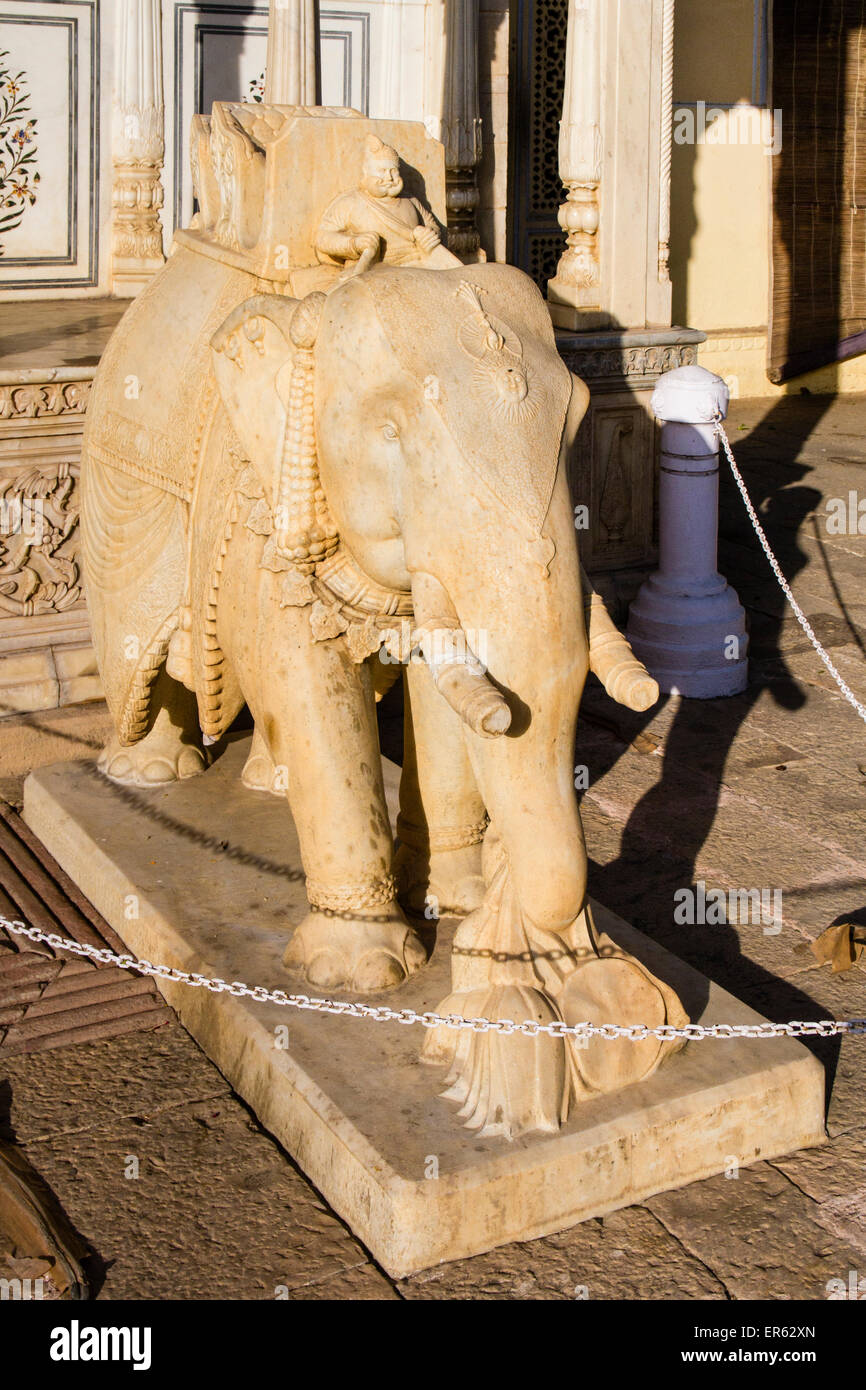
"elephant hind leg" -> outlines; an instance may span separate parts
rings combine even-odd
[[[311,911],[293,932],[283,963],[318,988],[345,988],[362,994],[396,987],[427,961],[427,949],[396,903],[392,866],[393,840],[384,791],[370,665],[357,666],[341,640],[314,641],[307,608],[260,603],[260,615],[245,666],[248,704],[288,799],[297,831]]]
[[[124,746],[113,736],[97,760],[100,770],[113,780],[124,784],[146,786],[163,784],[195,775],[205,770],[208,764],[207,754],[202,745],[195,695],[171,677],[163,667],[157,677],[151,695],[151,715],[147,734],[135,744]]]
[[[407,922],[396,903],[392,900],[374,909],[313,909],[296,930],[284,955],[284,964],[287,969],[301,974],[318,988],[344,988],[356,993],[372,993],[395,988],[426,963],[428,952],[419,936]]]

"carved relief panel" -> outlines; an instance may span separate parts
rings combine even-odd
[[[650,562],[653,555],[653,501],[655,493],[656,427],[645,403],[628,392],[594,398],[580,431],[570,479],[582,558],[586,568],[599,570]]]
[[[634,566],[652,566],[656,558],[658,455],[658,428],[650,409],[651,395],[662,373],[696,362],[698,347],[704,335],[694,330],[678,329],[636,333],[557,333],[559,351],[571,371],[585,380],[591,391],[590,406],[579,433],[569,475],[583,562],[588,570],[596,572]]]
[[[71,379],[67,369],[62,380],[33,380],[34,373],[23,371],[18,381],[0,381],[0,715],[17,710],[43,709],[100,695],[83,593],[79,554],[79,463],[81,435],[92,379]]]

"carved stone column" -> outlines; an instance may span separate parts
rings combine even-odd
[[[673,65],[675,0],[663,0],[660,112],[659,210],[659,257],[658,264],[659,280],[663,285],[670,282],[669,266],[671,226],[671,174],[673,131]]]
[[[669,272],[674,18],[676,0],[570,0],[564,105],[559,144],[559,172],[567,194],[558,216],[568,241],[548,293],[555,324],[573,330],[666,328],[670,325],[671,295]]]
[[[405,119],[405,83],[404,77],[406,66],[404,47],[404,6],[401,0],[391,0],[383,9],[381,37],[383,55],[381,93],[378,108],[373,114],[389,119]]]
[[[601,88],[602,0],[569,0],[564,104],[559,143],[559,173],[568,195],[557,218],[568,239],[554,278],[549,283],[549,298],[554,309],[554,321],[568,327],[577,327],[580,311],[601,309],[601,272],[598,241],[600,220],[599,200],[602,173]]]
[[[118,41],[115,94],[115,128],[113,158],[112,290],[119,296],[135,296],[164,262],[162,231],[159,214],[163,201],[161,174],[164,155],[164,119],[162,69],[161,0],[120,0],[118,7]]]
[[[448,246],[451,251],[467,262],[485,258],[476,224],[478,203],[477,168],[481,155],[481,123],[478,92],[478,0],[437,0],[427,10],[425,123],[428,132],[444,143],[446,168],[446,203],[448,211]]]
[[[567,364],[589,383],[592,399],[569,470],[575,504],[585,509],[587,533],[581,537],[581,553],[591,574],[653,563],[658,465],[657,433],[649,398],[661,372],[695,364],[701,333],[671,326],[670,244],[673,63],[675,0],[569,0],[565,97],[559,149],[559,170],[567,195],[559,217],[568,242],[547,292],[559,350]]]
[[[310,106],[316,105],[318,100],[319,38],[316,0],[270,0],[265,88],[265,102],[276,104]]]

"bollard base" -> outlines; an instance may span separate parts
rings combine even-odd
[[[650,646],[633,643],[635,653],[651,673],[658,684],[661,693],[696,699],[712,699],[732,696],[742,693],[748,686],[748,667],[745,661],[721,667],[708,666],[698,670],[676,665],[671,660],[673,654],[668,650],[655,650]]]
[[[678,591],[675,585],[657,573],[645,582],[631,607],[626,634],[636,657],[645,665],[663,692],[701,700],[740,694],[748,684],[748,636],[745,625],[745,614],[736,594],[720,575],[715,575],[700,594]]]
[[[795,1039],[734,1039],[690,1043],[645,1082],[576,1106],[562,1131],[507,1141],[481,1138],[461,1126],[454,1105],[440,1097],[441,1077],[419,1062],[423,1029],[313,1014],[160,980],[159,988],[197,1042],[383,1267],[395,1278],[511,1242],[542,1236],[720,1172],[824,1142],[824,1078],[819,1062]],[[289,933],[307,912],[297,840],[288,807],[278,798],[245,789],[240,780],[250,741],[239,737],[203,775],[156,789],[119,787],[100,776],[91,762],[57,764],[32,773],[25,786],[25,819],[136,955],[194,972],[290,991],[300,988],[279,964]],[[697,1023],[761,1023],[759,1015],[601,907],[594,906],[598,926],[672,984]],[[449,952],[455,921],[442,919],[432,960],[399,990],[367,999],[421,1011],[435,1007],[449,989]],[[390,799],[396,794],[397,768],[385,764]]]

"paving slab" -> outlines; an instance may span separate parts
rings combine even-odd
[[[24,778],[36,767],[67,758],[95,756],[107,742],[113,727],[110,715],[103,701],[93,702],[14,717],[0,718],[0,795],[18,810],[22,806]]]
[[[809,1197],[820,1204],[835,1199],[843,1198],[866,1190],[866,1127],[859,1127],[839,1136],[833,1145],[774,1160],[772,1164]]]
[[[231,1094],[231,1088],[182,1027],[175,1021],[149,1035],[134,1034],[80,1047],[59,1049],[40,1056],[37,1066],[26,1056],[12,1056],[3,1065],[3,1083],[6,1093],[5,1120],[18,1142],[29,1143],[72,1136],[82,1131],[127,1119],[143,1120],[199,1100],[217,1099]]]
[[[368,1296],[392,1297],[392,1287],[363,1249],[268,1136],[231,1098],[215,1098],[80,1132],[72,1145],[64,1135],[26,1146],[28,1153],[98,1257],[104,1276],[98,1296],[102,1299],[290,1299],[307,1286],[326,1298],[328,1281],[361,1267]]]
[[[848,1272],[862,1262],[862,1253],[856,1246],[826,1229],[820,1222],[818,1203],[803,1200],[802,1191],[773,1165],[762,1164],[750,1169],[740,1168],[736,1179],[718,1176],[688,1188],[650,1198],[646,1206],[693,1257],[702,1261],[723,1284],[731,1298],[764,1300],[827,1299],[829,1280],[848,1277]]]
[[[449,1263],[419,1274],[398,1284],[404,1298],[413,1300],[498,1299],[585,1301],[642,1299],[647,1300],[704,1300],[728,1298],[724,1285],[703,1262],[687,1252],[652,1213],[639,1205],[580,1225],[571,1230],[536,1241],[511,1245],[468,1260]]]

